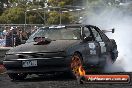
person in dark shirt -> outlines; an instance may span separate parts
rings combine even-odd
[[[12,29],[8,30],[6,37],[6,45],[4,46],[8,47],[12,47],[20,45],[21,43],[19,36],[17,33],[17,30],[14,28],[10,28]]]
[[[11,41],[12,37],[12,33],[11,30],[7,30],[6,38],[6,42],[5,46],[7,47],[11,47],[12,45],[12,39]]]

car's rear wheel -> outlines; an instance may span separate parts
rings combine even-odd
[[[82,57],[78,54],[74,54],[71,59],[71,60],[70,66],[72,75],[74,78],[78,78],[77,77],[85,75],[85,72],[83,68]]]
[[[10,73],[8,74],[11,79],[14,80],[24,80],[27,76],[27,74],[21,73]]]

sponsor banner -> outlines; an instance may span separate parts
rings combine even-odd
[[[89,83],[129,83],[130,81],[130,76],[128,75],[85,75],[84,78],[85,76],[85,81]]]

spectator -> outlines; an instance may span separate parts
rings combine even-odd
[[[28,38],[28,36],[26,32],[21,30],[19,30],[19,37],[21,41],[23,40],[27,40]]]
[[[11,27],[11,29],[7,31],[6,40],[6,47],[11,47],[20,45],[21,43],[19,36],[17,33],[17,30],[15,28]]]
[[[7,30],[3,30],[3,38],[4,40],[7,34]]]
[[[8,29],[6,33],[7,33],[6,36],[6,45],[4,46],[9,47],[13,46],[12,45],[12,39],[11,41],[12,37],[12,33],[11,30]]]

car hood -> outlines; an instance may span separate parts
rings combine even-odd
[[[13,48],[14,49],[10,49],[6,54],[22,53],[30,53],[45,52],[54,52],[63,51],[67,48],[75,44],[77,44],[81,41],[79,40],[54,40],[56,41],[52,41],[48,44],[44,45],[36,45],[37,42],[26,43]]]

